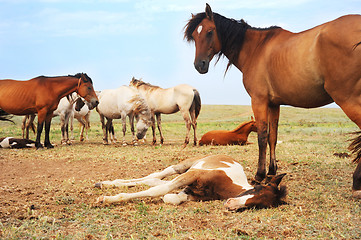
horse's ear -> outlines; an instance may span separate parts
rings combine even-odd
[[[251,115],[251,120],[254,121],[254,117],[252,116]]]
[[[191,16],[193,19],[195,15],[192,13],[191,12]]]
[[[209,20],[213,20],[213,13],[209,4],[207,2],[206,5],[205,11],[206,15],[209,19]]]
[[[271,179],[270,183],[273,183],[277,185],[278,186],[283,178],[286,174],[287,173],[282,173],[284,174],[280,174],[276,176]]]

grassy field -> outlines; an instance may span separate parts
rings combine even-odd
[[[279,173],[288,173],[283,182],[288,188],[287,204],[271,209],[252,209],[241,212],[229,212],[224,209],[222,201],[196,202],[187,202],[178,206],[165,205],[160,198],[148,198],[112,205],[95,205],[96,197],[124,192],[141,191],[145,186],[130,188],[93,188],[96,182],[121,178],[125,179],[140,177],[159,170],[193,156],[212,154],[226,154],[232,156],[242,164],[249,179],[253,177],[256,171],[258,154],[257,138],[255,133],[251,133],[249,139],[253,144],[245,146],[188,146],[182,150],[185,134],[185,126],[180,114],[166,115],[162,116],[165,141],[163,145],[151,146],[151,129],[147,135],[148,143],[137,146],[107,145],[102,145],[102,132],[97,112],[92,113],[89,141],[83,143],[78,140],[79,130],[76,123],[76,138],[72,146],[60,145],[60,128],[58,119],[53,120],[51,135],[52,144],[57,144],[54,149],[29,150],[18,150],[0,149],[0,239],[359,239],[361,235],[361,202],[351,197],[352,174],[356,166],[351,162],[352,158],[340,158],[333,154],[347,152],[348,140],[353,137],[349,133],[358,129],[344,114],[340,109],[322,108],[309,110],[283,107],[281,113],[277,151]],[[225,106],[203,105],[198,122],[198,140],[207,131],[217,129],[233,129],[241,122],[250,120],[252,113],[250,106]],[[21,136],[20,118],[15,117],[16,125],[0,121],[0,136]],[[117,137],[121,139],[120,124],[116,124]],[[131,137],[128,131],[127,139],[130,143]]]

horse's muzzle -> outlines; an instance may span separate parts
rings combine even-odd
[[[208,72],[209,64],[209,60],[205,59],[201,60],[199,60],[194,62],[194,66],[196,69],[200,74],[204,74]]]
[[[94,109],[99,103],[98,99],[95,99],[90,102],[87,103],[89,103],[88,106],[90,110]]]

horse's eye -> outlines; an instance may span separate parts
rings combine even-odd
[[[88,87],[88,90],[91,90],[91,87]]]
[[[213,35],[213,30],[212,30],[208,32],[207,33],[206,37],[209,38],[211,38]]]

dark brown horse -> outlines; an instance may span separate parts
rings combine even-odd
[[[208,132],[204,134],[199,142],[199,146],[206,145],[244,145],[249,144],[247,140],[249,135],[252,131],[257,132],[256,122],[254,121],[253,116],[251,121],[249,121],[241,123],[238,127],[230,131],[226,130],[213,130]]]
[[[253,28],[244,21],[238,21],[213,13],[208,3],[205,12],[197,14],[190,19],[185,28],[185,39],[195,42],[196,51],[194,65],[200,74],[207,73],[209,63],[215,55],[227,57],[229,61],[226,71],[233,63],[243,74],[243,83],[252,100],[252,106],[258,128],[259,162],[255,180],[262,181],[266,176],[266,150],[268,141],[270,148],[270,162],[268,175],[275,175],[277,170],[275,150],[280,109],[280,105],[289,105],[297,107],[310,108],[320,107],[333,102],[337,103],[351,120],[361,127],[361,15],[348,15],[299,33],[293,33],[278,27],[262,28]],[[358,164],[353,176],[353,196],[361,199],[361,136],[355,139],[350,148],[358,154],[355,160]]]
[[[53,111],[56,109],[61,98],[73,92],[77,92],[81,96],[94,108],[98,103],[98,99],[94,91],[92,81],[87,75],[83,73],[79,74],[66,76],[52,77],[48,77],[42,76],[31,79],[27,81],[8,80],[0,80],[0,109],[8,113],[16,115],[29,115],[37,113],[38,115],[38,124],[36,142],[36,148],[42,147],[40,139],[44,123],[45,121],[45,135],[44,146],[48,148],[52,148],[49,137],[50,127]]]

